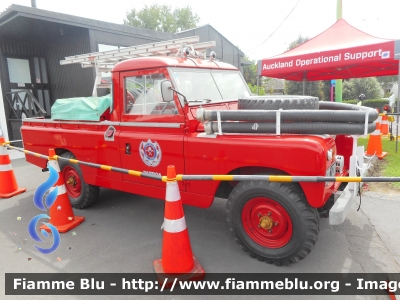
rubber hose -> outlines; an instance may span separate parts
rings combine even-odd
[[[324,110],[283,110],[280,112],[281,116],[281,122],[331,122],[354,123],[365,123],[366,112],[369,111],[368,119],[368,123],[373,123],[378,118],[378,114],[376,110],[370,109],[368,110],[344,110],[340,111]],[[220,111],[221,121],[248,121],[271,122],[276,122],[276,111],[258,110],[227,110],[225,111]],[[196,117],[198,121],[203,122],[208,120],[213,121],[217,121],[217,111],[213,110],[206,110],[203,108],[199,108],[196,113]]]
[[[365,129],[363,124],[354,124],[332,123],[282,123],[280,128],[281,133],[304,134],[345,134],[364,135],[364,131]],[[276,134],[276,123],[262,123],[240,122],[221,122],[222,133],[267,133]],[[204,128],[206,133],[210,134],[218,132],[218,123],[211,121],[204,124]],[[375,123],[368,124],[368,134],[374,131],[376,127]]]
[[[323,101],[319,101],[319,109],[338,110],[352,110],[367,111],[371,110],[377,113],[378,115],[378,113],[375,109],[368,107],[351,104],[335,102]]]

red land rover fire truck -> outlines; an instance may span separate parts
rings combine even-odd
[[[216,44],[210,43],[194,43],[197,37],[139,46],[100,53],[94,53],[66,58],[61,64],[78,63],[96,68],[96,84],[100,84],[101,72],[112,68],[111,105],[97,121],[41,119],[24,119],[21,130],[25,149],[47,155],[49,148],[54,148],[58,156],[145,172],[156,176],[165,175],[168,165],[174,165],[178,174],[221,174],[250,175],[257,174],[303,176],[347,176],[349,168],[349,158],[352,153],[353,139],[344,135],[282,133],[260,133],[257,128],[263,124],[252,121],[249,128],[226,133],[224,128],[250,123],[240,121],[226,122],[228,127],[221,126],[221,114],[227,111],[248,111],[254,103],[264,111],[292,108],[299,109],[318,109],[318,98],[293,96],[273,98],[252,97],[240,72],[231,65],[211,59],[204,58],[205,49]],[[227,222],[235,238],[253,257],[278,265],[287,265],[299,261],[309,254],[318,238],[320,213],[331,208],[340,183],[330,182],[284,182],[250,181],[234,182],[206,181],[179,181],[179,187],[183,203],[201,208],[208,208],[216,197],[227,198]],[[160,199],[165,199],[165,182],[98,169],[61,160],[60,164],[71,203],[76,208],[82,209],[94,204],[99,196],[99,186]],[[42,168],[46,168],[46,161],[37,157],[27,155],[26,160]],[[344,219],[350,198],[346,198],[335,211]],[[207,111],[218,111],[217,121],[203,120]],[[164,87],[173,88],[176,92],[168,96]],[[293,127],[297,122],[289,122]]]

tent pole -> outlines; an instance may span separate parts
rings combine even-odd
[[[260,80],[260,75],[257,75],[257,95],[259,95],[259,80],[260,82],[259,78]]]
[[[336,79],[335,86],[335,97],[334,102],[342,102],[342,79]],[[342,17],[342,12],[343,8],[342,4],[342,0],[337,0],[336,19],[337,21],[341,19]]]
[[[398,60],[399,62],[399,67],[398,65],[399,70],[398,75],[398,97],[397,106],[396,104],[397,108],[397,113],[399,113],[400,111],[400,60]]]
[[[337,0],[336,16],[336,19],[337,21],[342,18],[342,0]]]
[[[305,93],[305,88],[306,76],[306,72],[304,72],[303,75],[303,93],[302,93],[304,97]]]
[[[336,79],[335,86],[335,97],[334,101],[337,102],[342,102],[342,79]]]

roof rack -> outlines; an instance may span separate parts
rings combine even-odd
[[[101,52],[97,52],[85,54],[66,57],[65,59],[60,61],[61,65],[73,64],[80,63],[83,68],[94,67],[96,70],[96,77],[92,95],[97,97],[97,88],[110,88],[110,84],[101,84],[102,72],[109,72],[113,68],[115,64],[121,61],[132,58],[154,56],[159,55],[187,57],[185,56],[206,58],[206,49],[213,47],[217,44],[213,41],[199,43],[199,37],[197,36],[183,38],[177,39],[154,43],[140,45]]]

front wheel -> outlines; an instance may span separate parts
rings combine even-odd
[[[83,177],[82,172],[79,165],[75,164],[63,159],[60,159],[59,162],[61,173],[63,177],[66,188],[67,193],[72,206],[75,208],[81,209],[86,208],[92,205],[97,201],[99,194],[99,187],[88,184],[84,181]],[[76,159],[74,155],[70,152],[67,152],[60,155],[61,157],[69,159]]]
[[[277,266],[288,265],[300,261],[310,253],[318,238],[319,230],[319,218],[317,210],[308,204],[303,193],[291,185],[272,182],[256,181],[243,181],[234,188],[227,201],[227,219],[230,230],[238,243],[242,246],[244,250],[250,252],[250,256]]]

